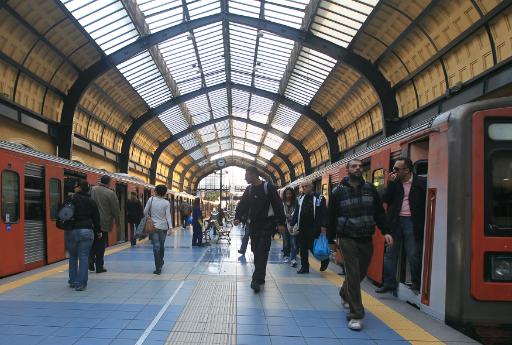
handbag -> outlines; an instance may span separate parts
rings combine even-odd
[[[150,206],[148,211],[148,215],[144,217],[145,219],[142,232],[145,234],[151,234],[158,230],[156,228],[153,220],[151,217],[151,210],[153,198],[151,198]]]
[[[291,236],[297,236],[299,233],[299,226],[300,225],[296,224],[292,227],[289,227],[289,232]]]

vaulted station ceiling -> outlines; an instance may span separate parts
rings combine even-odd
[[[54,0],[32,1],[0,1],[0,26],[2,38],[0,65],[4,78],[0,85],[3,97],[61,125],[57,139],[59,155],[73,157],[71,147],[103,147],[105,156],[117,162],[122,171],[140,172],[154,181],[168,182],[176,189],[189,188],[220,157],[228,158],[230,164],[256,164],[281,185],[338,159],[343,152],[376,135],[393,133],[395,120],[407,117],[442,98],[458,83],[470,82],[484,72],[508,61],[510,54],[510,1],[484,0],[434,1],[366,0],[173,0]]]

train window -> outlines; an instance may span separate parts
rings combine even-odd
[[[490,229],[495,234],[508,233],[512,233],[512,150],[495,152],[491,157],[490,164],[491,162],[490,177],[488,178],[489,198],[487,204],[488,211],[490,215]]]
[[[383,190],[384,186],[384,176],[385,174],[384,169],[376,169],[375,171],[374,169],[372,180],[373,184],[379,192]]]
[[[5,223],[15,223],[19,221],[20,198],[19,197],[19,175],[15,172],[6,170],[2,172],[2,190],[1,188],[2,196],[1,195],[2,203],[2,217]]]
[[[488,135],[491,140],[498,141],[508,141],[512,140],[512,123],[493,123],[488,126]]]
[[[25,220],[36,220],[38,221],[44,219],[43,213],[44,207],[43,202],[44,180],[41,176],[35,176],[25,175],[25,182],[24,189],[25,193],[24,198]]]
[[[415,174],[420,176],[427,177],[428,173],[428,160],[419,160],[415,162],[414,161],[414,165],[413,170]]]
[[[51,178],[50,180],[49,187],[50,219],[55,219],[57,218],[57,214],[61,204],[62,196],[61,182],[59,179]]]

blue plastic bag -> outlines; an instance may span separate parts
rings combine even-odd
[[[186,220],[186,224],[187,226],[192,224],[193,223],[193,219],[192,215],[191,215],[187,217]]]
[[[328,241],[325,234],[321,233],[323,234],[320,234],[319,238],[314,240],[313,253],[315,257],[316,258],[321,261],[329,258],[330,252],[329,248]]]

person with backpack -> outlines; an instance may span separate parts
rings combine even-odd
[[[186,229],[186,227],[188,224],[188,217],[191,215],[192,211],[192,207],[187,202],[183,201],[182,201],[179,207],[181,218],[182,216],[183,225],[183,229]]]
[[[327,235],[327,229],[329,221],[325,199],[322,194],[314,192],[312,181],[306,181],[301,184],[303,193],[297,200],[292,222],[291,221],[290,226],[298,228],[298,238],[301,261],[301,267],[296,274],[305,274],[309,273],[309,266],[308,255],[309,251],[313,251],[314,240],[319,237],[321,233]],[[320,271],[325,271],[330,263],[328,258],[321,261]]]
[[[340,185],[334,188],[329,203],[329,213],[331,225],[330,229],[335,229],[340,239],[339,246],[345,260],[345,270],[346,276],[339,293],[342,299],[343,307],[351,310],[347,316],[348,328],[355,330],[361,330],[363,326],[363,320],[365,312],[362,302],[360,282],[366,277],[373,251],[372,237],[375,231],[375,223],[379,227],[384,236],[385,244],[390,247],[393,243],[393,239],[390,234],[385,212],[377,190],[373,185],[362,178],[362,162],[358,159],[351,159],[347,164],[348,176],[344,177]]]
[[[278,194],[276,187],[269,183],[260,180],[258,170],[254,167],[247,167],[245,175],[245,179],[249,185],[245,190],[243,195],[237,206],[235,216],[234,225],[238,225],[242,216],[246,217],[246,226],[250,228],[249,230],[251,242],[251,247],[254,257],[254,263],[255,269],[252,278],[251,287],[256,293],[260,291],[260,286],[265,283],[266,269],[272,234],[276,221],[279,225],[279,232],[285,231],[285,217],[283,209],[283,205]]]
[[[101,231],[99,208],[89,194],[90,190],[88,182],[84,180],[80,180],[75,183],[74,188],[74,194],[69,201],[65,203],[64,207],[68,217],[67,221],[71,230],[66,231],[65,241],[66,247],[69,253],[69,278],[68,282],[69,286],[77,291],[82,291],[86,289],[88,280],[88,268],[89,254],[95,237],[99,239],[103,235]]]
[[[154,274],[160,275],[164,264],[164,246],[167,233],[172,230],[172,226],[171,207],[169,202],[164,198],[167,192],[167,187],[164,185],[157,185],[155,188],[155,195],[150,198],[147,202],[144,211],[144,215],[151,218],[155,228],[153,232],[148,235],[152,243],[155,266]]]

